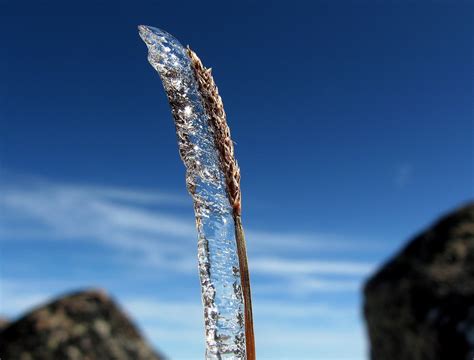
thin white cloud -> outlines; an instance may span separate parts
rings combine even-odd
[[[91,204],[91,210],[104,221],[117,228],[127,231],[136,231],[153,234],[162,235],[167,235],[181,237],[188,237],[193,238],[195,235],[195,229],[194,224],[181,218],[164,214],[157,211],[148,211],[131,207],[109,203],[102,201],[96,201]]]
[[[413,175],[414,170],[412,164],[406,163],[399,165],[396,170],[394,181],[396,186],[399,188],[403,188],[409,184],[412,181]]]
[[[191,266],[189,248],[182,244],[194,244],[196,237],[193,218],[174,215],[160,207],[160,201],[165,200],[180,205],[183,199],[173,195],[167,196],[159,192],[154,192],[90,186],[57,184],[45,181],[36,181],[17,184],[1,184],[0,208],[2,213],[2,240],[17,239],[22,236],[28,239],[40,236],[50,239],[90,241],[97,241],[120,250],[141,252],[145,263],[155,266],[174,264],[175,269],[191,271],[195,268]],[[336,251],[353,248],[354,241],[344,240],[340,237],[314,234],[285,234],[248,230],[249,250],[254,258],[261,253],[277,253],[291,248],[295,251],[305,251],[325,247]],[[362,273],[367,265],[335,262],[301,262],[284,259],[265,258],[254,261],[254,271],[281,273]],[[144,201],[148,204],[155,201],[153,210],[142,206]],[[9,226],[22,222],[25,226]]]
[[[187,197],[179,195],[166,193],[155,191],[147,191],[136,189],[132,189],[116,187],[100,186],[75,185],[76,189],[94,195],[112,200],[116,200],[125,202],[129,202],[137,204],[162,204],[178,206],[190,206],[191,200]],[[70,190],[70,186],[64,185],[67,190]]]
[[[1,241],[17,240],[22,237],[31,240],[40,237],[50,240],[94,241],[102,243],[119,251],[128,251],[140,252],[143,262],[157,266],[169,266],[173,264],[173,260],[185,256],[186,246],[183,250],[183,242],[191,244],[196,237],[192,218],[187,219],[161,211],[148,209],[140,206],[145,197],[147,201],[155,197],[154,193],[110,189],[82,186],[35,182],[20,186],[7,185],[2,187],[2,196],[0,196],[0,207],[2,215]],[[126,204],[118,200],[126,199],[134,204]],[[180,243],[170,240],[175,238],[180,238]],[[160,200],[164,197],[159,195]]]
[[[291,290],[295,293],[300,294],[306,294],[326,292],[327,293],[341,292],[350,293],[355,293],[361,289],[362,285],[362,279],[333,279],[329,280],[311,277],[305,277],[294,280],[290,285]]]
[[[380,249],[380,242],[375,242],[362,238],[350,237],[328,233],[309,233],[287,232],[274,232],[256,231],[251,229],[246,232],[246,238],[252,243],[252,247],[256,250],[268,250],[269,248],[283,252],[294,251],[326,251],[336,252],[352,250],[353,251],[371,251]]]
[[[69,196],[75,193],[81,198],[86,194],[93,198],[103,198],[116,201],[145,205],[150,204],[172,205],[181,207],[189,205],[190,201],[188,196],[166,192],[158,191],[155,189],[139,189],[131,187],[124,187],[97,185],[90,185],[78,183],[71,184],[55,181],[51,181],[44,178],[32,176],[19,176],[15,174],[2,172],[0,180],[0,185],[4,194],[11,191],[16,193],[20,188],[24,191],[30,190],[33,193],[53,191],[59,194],[64,192]]]
[[[8,187],[2,190],[3,194],[0,198],[0,205],[11,211],[13,216],[29,218],[35,220],[66,237],[79,236],[93,232],[97,235],[104,228],[119,226],[123,229],[138,230],[146,232],[176,236],[188,236],[193,234],[194,228],[188,221],[182,218],[140,208],[137,204],[131,205],[125,205],[113,200],[123,200],[123,197],[109,197],[110,190],[99,188],[70,185],[70,186],[49,184],[42,186],[34,184],[30,187]],[[153,194],[138,193],[138,205],[140,204],[143,196],[153,197]],[[129,192],[126,197],[128,201],[136,192]],[[118,190],[112,190],[115,194]]]
[[[308,296],[314,294],[340,293],[353,294],[357,293],[362,287],[362,279],[327,279],[316,277],[300,277],[296,276],[294,277],[286,278],[276,277],[277,281],[253,282],[252,289],[253,293],[259,296],[282,296],[282,289],[284,289],[284,296],[297,296],[295,297]]]
[[[303,319],[307,320],[314,319],[325,319],[336,320],[347,319],[357,317],[357,310],[353,308],[344,308],[332,306],[326,303],[307,302],[295,301],[270,301],[257,298],[253,303],[253,307],[259,318],[271,319],[279,321],[282,319]]]
[[[364,276],[370,273],[374,268],[374,264],[365,262],[347,261],[336,260],[332,261],[314,260],[306,260],[271,257],[264,258],[257,258],[253,260],[251,258],[251,266],[253,271],[276,275],[300,275],[323,274],[329,274],[355,276]]]
[[[132,261],[153,270],[166,269],[166,274],[196,274],[196,236],[192,214],[187,206],[188,217],[169,210],[169,206],[182,206],[183,198],[154,191],[127,190],[122,188],[59,184],[48,181],[24,181],[17,184],[0,183],[1,241],[19,241],[23,238],[29,241],[53,240],[58,241],[96,242],[108,247],[111,251],[103,255],[117,258],[121,261]],[[373,270],[373,264],[343,259],[339,254],[344,250],[356,251],[354,241],[340,236],[319,234],[279,233],[251,230],[247,232],[254,292],[257,296],[255,301],[260,313],[278,316],[277,307],[285,305],[287,317],[302,317],[304,312],[317,316],[318,311],[327,315],[328,311],[315,307],[292,307],[285,303],[262,303],[257,300],[259,296],[268,298],[280,293],[283,287],[287,297],[317,293],[356,293],[360,287],[361,278]],[[154,318],[161,323],[181,315],[182,309],[199,319],[201,313],[199,303],[192,304],[182,303],[174,304],[166,302],[149,303],[146,299],[125,299],[125,303],[133,315],[149,322]],[[11,314],[16,314],[46,298],[52,292],[39,289],[28,293],[16,288],[2,297],[2,311]],[[309,258],[315,250],[330,249],[335,255],[329,260]],[[54,289],[70,290],[71,283]]]

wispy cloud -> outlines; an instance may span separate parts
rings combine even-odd
[[[151,210],[143,206],[143,202],[157,206],[165,204],[182,205],[182,199],[176,196],[166,196],[158,192],[130,191],[125,189],[59,184],[44,181],[21,184],[20,185],[2,184],[0,202],[3,226],[0,234],[2,241],[38,238],[65,241],[86,241],[99,242],[119,251],[138,251],[143,257],[144,261],[155,266],[172,266],[173,262],[166,260],[170,257],[178,260],[185,255],[181,245],[169,239],[179,238],[181,242],[191,242],[195,237],[192,218],[188,219],[167,213],[162,210]]]
[[[253,247],[258,250],[266,250],[271,249],[285,253],[289,251],[318,251],[323,250],[326,252],[338,252],[351,250],[356,251],[371,251],[380,249],[380,242],[375,242],[366,238],[360,238],[352,235],[350,236],[339,234],[320,232],[304,233],[292,231],[284,232],[272,232],[249,229],[246,233],[247,238],[252,241]]]
[[[363,279],[328,279],[316,277],[288,277],[277,277],[275,281],[253,282],[252,288],[255,295],[265,297],[286,296],[307,297],[313,294],[319,294],[317,295],[338,293],[349,294],[355,294],[362,288]]]
[[[399,188],[403,188],[409,184],[412,180],[414,171],[412,164],[406,163],[399,165],[396,170],[394,181],[396,186]]]
[[[360,290],[363,282],[362,278],[356,279],[333,279],[329,280],[311,277],[302,277],[294,280],[290,286],[293,292],[299,294],[304,294],[319,293],[323,292],[328,293],[340,292],[347,293],[354,293]]]
[[[1,194],[0,199],[0,208],[5,209],[3,219],[6,223],[11,220],[16,223],[20,220],[29,221],[29,229],[4,226],[1,233],[5,239],[12,238],[47,236],[48,238],[88,240],[92,239],[121,246],[127,246],[126,237],[139,248],[146,241],[137,240],[145,238],[158,242],[162,236],[172,236],[193,241],[196,237],[192,218],[172,215],[164,210],[164,205],[183,206],[184,203],[190,215],[190,200],[176,195],[167,195],[161,192],[98,186],[88,186],[80,184],[65,184],[37,180],[18,184],[0,183]],[[295,232],[280,233],[248,229],[247,236],[251,241],[250,250],[261,251],[271,249],[275,251],[327,250],[336,251],[352,249],[373,248],[376,243],[332,234],[320,233],[303,234]],[[152,210],[142,205],[154,205]]]
[[[363,280],[375,267],[373,263],[366,262],[334,260],[333,261],[292,259],[288,258],[266,257],[251,259],[250,264],[253,273],[265,275],[268,279],[263,283],[256,283],[253,290],[258,294],[279,294],[284,289],[285,293],[299,296],[308,295],[315,293],[355,293],[361,289]]]
[[[332,261],[312,260],[290,259],[271,257],[266,258],[257,258],[252,263],[252,269],[255,271],[277,275],[300,275],[323,274],[348,275],[351,276],[365,276],[375,268],[373,263],[350,261],[342,261],[338,260]]]
[[[20,244],[23,240],[40,244],[43,240],[81,244],[85,242],[99,243],[111,250],[102,256],[109,256],[121,262],[131,258],[140,260],[140,265],[169,275],[196,274],[196,237],[193,218],[187,198],[158,191],[74,184],[65,184],[42,180],[0,183],[0,212],[1,220],[0,241]],[[360,239],[354,241],[349,237],[336,234],[287,232],[281,233],[262,230],[249,229],[247,233],[256,310],[266,322],[324,317],[334,322],[339,314],[345,313],[322,303],[314,304],[290,302],[291,297],[308,296],[314,293],[358,293],[362,280],[374,267],[371,262],[356,261],[346,256],[367,249],[356,245],[361,243]],[[150,337],[161,335],[177,341],[177,336],[201,334],[201,306],[198,299],[194,302],[178,302],[168,299],[155,299],[125,296],[120,295],[121,300],[134,317],[138,318]],[[71,282],[46,289],[28,286],[26,291],[20,287],[12,287],[13,281],[2,289],[2,312],[14,315],[39,302],[47,299],[52,293],[67,290],[77,285]],[[181,323],[175,337],[164,324]],[[323,260],[320,250],[330,250],[332,256]],[[42,285],[49,279],[42,278]],[[268,300],[277,298],[279,302]]]

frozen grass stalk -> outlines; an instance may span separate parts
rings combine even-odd
[[[241,219],[240,171],[234,156],[234,150],[222,102],[210,71],[203,66],[200,60],[192,50],[184,48],[173,36],[159,29],[145,26],[139,26],[140,35],[148,47],[148,60],[159,74],[164,86],[175,122],[180,155],[186,167],[186,182],[188,190],[193,199],[198,235],[198,258],[204,313],[206,344],[206,359],[238,359],[255,360],[255,352],[250,287],[245,242]]]

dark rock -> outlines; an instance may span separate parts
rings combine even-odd
[[[408,245],[366,283],[364,309],[371,346],[371,360],[472,360],[474,356],[474,202],[443,218],[431,228],[410,241]]]
[[[0,318],[0,331],[1,331],[10,324],[10,321],[8,319],[1,317]]]
[[[159,360],[164,358],[152,350],[129,319],[105,293],[101,291],[90,290],[71,294],[38,308],[5,328],[0,334],[0,356],[2,360],[128,360]]]

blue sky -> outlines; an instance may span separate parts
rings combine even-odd
[[[146,48],[137,35],[136,25],[145,24],[163,28],[194,49],[213,73],[223,99],[242,171],[243,207],[255,304],[257,350],[260,359],[364,360],[366,347],[360,311],[360,287],[364,279],[397,250],[412,235],[431,223],[436,217],[473,197],[473,5],[470,1],[417,0],[329,1],[281,2],[180,2],[138,1],[28,2],[0,1],[0,21],[0,156],[1,282],[0,313],[15,317],[32,305],[63,292],[85,286],[104,287],[119,300],[157,347],[174,359],[202,359],[204,350],[192,206],[184,185],[184,169],[178,155],[174,127],[159,77],[146,61]]]

